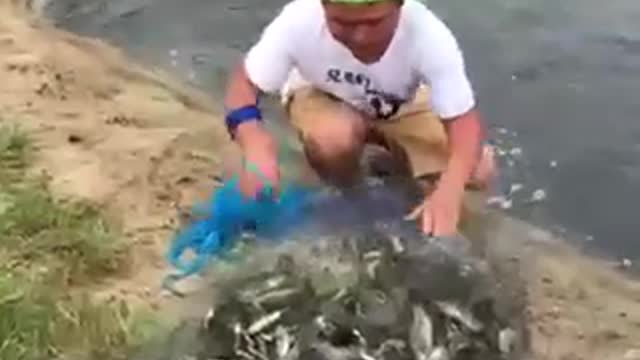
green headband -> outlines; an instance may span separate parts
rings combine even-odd
[[[328,0],[329,2],[333,3],[337,3],[356,4],[366,4],[382,2],[388,0]]]

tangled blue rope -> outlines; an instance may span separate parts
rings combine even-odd
[[[173,292],[178,293],[173,287],[174,282],[204,270],[206,266],[212,258],[223,256],[227,251],[232,249],[242,232],[250,231],[262,238],[276,238],[284,232],[301,223],[305,218],[305,208],[314,192],[311,188],[290,184],[285,185],[277,197],[273,196],[272,187],[266,186],[256,199],[247,199],[241,192],[239,186],[239,178],[235,176],[226,182],[222,187],[217,189],[207,203],[198,205],[194,209],[194,215],[202,217],[184,229],[178,232],[174,238],[167,254],[167,259],[179,272],[168,275],[163,282],[163,287]],[[184,252],[190,249],[197,255],[192,261],[186,262],[182,259]],[[252,171],[258,171],[253,166]]]

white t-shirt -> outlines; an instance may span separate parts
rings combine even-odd
[[[474,94],[466,72],[462,53],[455,38],[447,26],[422,3],[417,0],[405,0],[395,34],[383,57],[375,63],[365,64],[356,59],[345,46],[333,38],[327,26],[321,0],[294,0],[283,7],[279,14],[264,29],[258,42],[252,46],[245,59],[245,66],[249,79],[264,92],[286,94],[290,91],[304,85],[310,85],[334,95],[374,117],[385,118],[394,114],[402,104],[412,100],[420,84],[427,84],[431,90],[431,104],[435,112],[443,119],[451,118],[469,111],[475,104]]]

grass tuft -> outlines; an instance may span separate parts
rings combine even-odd
[[[111,230],[101,218],[97,210],[86,204],[80,203],[70,203],[62,204],[56,201],[46,190],[35,185],[11,189],[6,193],[4,210],[0,214],[0,232],[3,238],[0,247],[11,254],[13,266],[30,269],[35,264],[47,267],[52,271],[61,271],[64,276],[62,286],[82,285],[100,276],[113,274],[126,266],[126,248],[124,243],[117,240],[117,233]]]
[[[85,203],[69,201],[63,202],[54,198],[48,190],[45,182],[29,177],[27,170],[33,155],[32,141],[27,134],[14,127],[0,126],[0,359],[32,360],[49,359],[124,359],[128,349],[137,345],[152,333],[156,323],[146,313],[131,309],[122,301],[95,301],[82,286],[91,285],[106,276],[113,275],[126,268],[128,261],[127,245],[120,239],[118,232],[107,226],[97,209]]]
[[[22,131],[16,126],[5,125],[0,127],[0,179],[7,181],[15,178],[17,172],[20,176],[28,165],[32,152],[32,143],[26,133]]]

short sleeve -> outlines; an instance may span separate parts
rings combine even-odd
[[[417,60],[419,72],[424,81],[430,86],[432,107],[435,113],[444,120],[459,116],[471,110],[475,105],[475,98],[472,86],[466,72],[465,63],[462,52],[453,34],[443,22],[430,12],[426,12],[427,18],[422,20],[423,24],[417,29],[425,34],[422,36],[418,33]]]
[[[293,17],[292,10],[285,6],[279,14],[264,28],[258,41],[251,47],[247,53],[244,61],[245,69],[250,80],[261,90],[265,92],[276,92],[280,90],[286,81],[293,64],[291,48],[291,42],[296,35],[294,30],[295,20]]]

